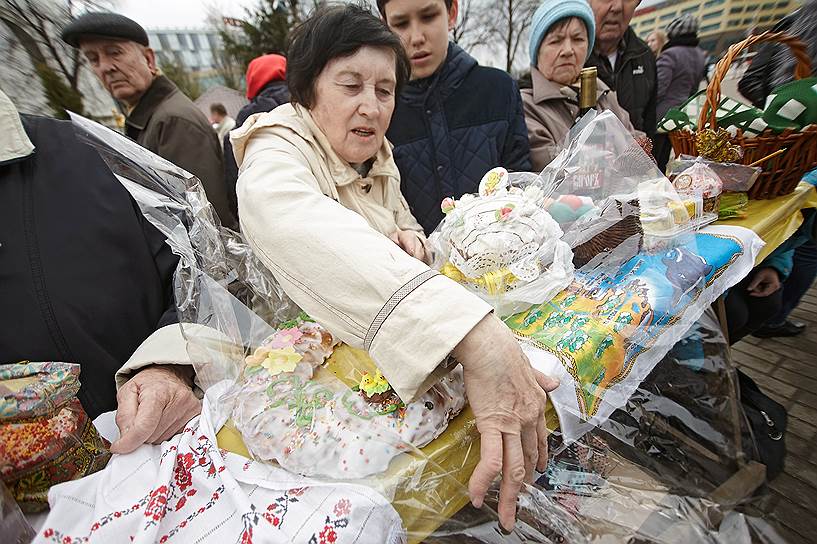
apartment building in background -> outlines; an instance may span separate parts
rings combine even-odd
[[[700,24],[699,30],[700,46],[714,56],[718,56],[730,45],[747,37],[750,33],[769,29],[783,17],[798,8],[802,2],[795,0],[665,0],[656,2],[647,0],[635,12],[631,25],[638,36],[644,39],[654,30],[663,29],[680,14],[691,13],[697,16]]]
[[[205,89],[221,81],[216,72],[216,56],[223,46],[218,32],[212,29],[170,28],[162,29],[148,29],[147,31],[151,48],[156,52],[158,59],[172,59],[183,64],[194,75],[198,77],[200,85]]]

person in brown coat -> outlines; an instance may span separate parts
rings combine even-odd
[[[595,33],[593,13],[585,0],[545,0],[534,14],[530,42],[532,88],[521,89],[522,98],[530,145],[532,165],[535,171],[541,171],[563,149],[565,139],[579,114],[578,95],[578,77],[592,47],[592,41]],[[634,136],[643,135],[633,128],[628,115],[618,103],[615,93],[599,79],[598,88],[597,110],[611,110]]]
[[[154,51],[148,47],[149,42],[145,30],[131,19],[115,13],[98,12],[84,14],[70,23],[63,29],[62,38],[67,44],[80,49],[104,87],[126,109],[126,134],[139,144],[198,177],[223,225],[236,229],[237,222],[229,207],[226,186],[224,182],[222,149],[217,136],[204,114],[167,78],[158,71]]]

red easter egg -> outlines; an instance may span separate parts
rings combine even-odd
[[[582,200],[579,196],[573,195],[562,195],[559,200],[565,204],[571,207],[574,211],[580,208],[583,204]]]

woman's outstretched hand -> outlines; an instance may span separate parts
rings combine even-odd
[[[469,492],[474,507],[481,507],[485,494],[498,474],[502,474],[498,512],[501,525],[511,531],[515,521],[516,501],[524,483],[532,481],[534,467],[541,471],[546,468],[548,449],[547,444],[548,432],[545,425],[546,394],[558,387],[559,382],[533,369],[510,330],[494,314],[489,314],[460,342],[453,352],[454,357],[463,365],[466,391],[481,437],[481,458],[470,479]]]

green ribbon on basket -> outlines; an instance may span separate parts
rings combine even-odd
[[[777,133],[789,128],[799,130],[812,123],[817,123],[817,78],[807,78],[785,84],[774,90],[769,96],[764,111],[729,97],[724,97],[720,102],[716,112],[717,125],[734,134],[741,128],[746,137],[750,138],[758,135],[768,128]],[[658,132],[663,133],[685,129],[694,132],[697,128],[697,121],[706,99],[706,91],[699,91],[678,107],[670,109],[658,125]]]
[[[763,111],[759,109],[728,97],[724,97],[720,102],[716,112],[716,118],[719,127],[723,127],[731,133],[736,135],[737,129],[742,129],[748,138],[759,134],[769,126],[763,119]],[[686,129],[694,132],[697,128],[697,122],[706,99],[705,91],[700,91],[676,108],[671,108],[658,125],[658,133],[664,133],[676,130]]]
[[[788,128],[799,130],[808,125],[817,123],[817,78],[806,78],[785,84],[775,89],[767,98],[765,106],[764,119],[773,130],[780,132]]]

